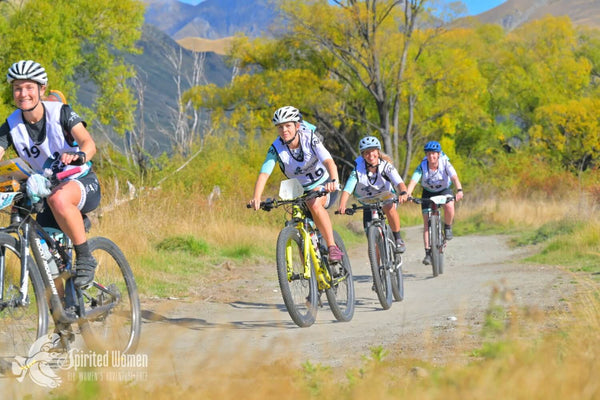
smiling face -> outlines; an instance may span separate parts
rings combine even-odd
[[[429,167],[433,169],[437,168],[439,160],[440,152],[429,151],[427,152],[426,153],[426,157],[428,161]]]
[[[41,86],[36,82],[28,80],[16,80],[12,82],[12,89],[14,101],[17,107],[22,110],[30,110],[36,107],[40,102],[40,98],[45,90],[45,86]]]
[[[367,163],[371,166],[375,166],[379,164],[380,155],[379,150],[380,149],[374,148],[370,148],[372,149],[367,149],[362,152],[361,154]]]

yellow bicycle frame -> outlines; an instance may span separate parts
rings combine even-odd
[[[310,236],[304,226],[305,216],[301,207],[297,205],[293,205],[292,210],[292,220],[297,221],[296,227],[298,230],[302,238],[303,247],[304,273],[304,279],[310,279],[311,273],[311,266],[308,260],[310,259],[315,267],[318,289],[323,290],[330,288],[331,277],[327,269],[322,267],[322,260],[313,247]],[[293,256],[294,247],[291,239],[286,246],[286,258],[288,281],[292,280],[293,269],[291,267],[293,260],[292,254]]]

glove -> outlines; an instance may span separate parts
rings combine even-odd
[[[40,174],[33,174],[27,179],[26,186],[26,191],[29,198],[31,199],[32,203],[37,203],[43,198],[48,197],[51,193],[50,188],[51,184],[49,180]]]

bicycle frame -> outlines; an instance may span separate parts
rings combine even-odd
[[[20,221],[7,227],[0,228],[0,232],[16,235],[19,239],[21,259],[20,289],[21,301],[27,300],[27,290],[29,282],[29,276],[27,266],[27,261],[31,251],[36,266],[40,272],[45,288],[50,289],[47,295],[47,301],[51,308],[53,320],[58,323],[71,324],[83,319],[92,320],[114,308],[115,303],[97,306],[91,312],[84,314],[85,307],[80,307],[80,316],[72,317],[67,314],[48,264],[42,255],[41,239],[45,240],[51,252],[56,250],[65,266],[59,277],[67,279],[67,290],[75,290],[71,287],[72,283],[69,279],[71,272],[71,257],[63,247],[58,245],[56,241],[37,221],[32,218],[30,209],[16,204],[10,214],[21,216]],[[0,268],[3,276],[5,266],[2,254],[0,256]],[[81,294],[77,292],[72,301],[81,303]],[[1,297],[4,298],[4,292]]]
[[[322,268],[322,260],[320,252],[315,247],[311,238],[311,233],[318,234],[311,226],[312,220],[306,214],[301,204],[294,203],[292,206],[292,218],[285,225],[294,225],[298,230],[302,238],[303,245],[304,277],[310,279],[311,269],[311,264],[307,261],[312,260],[315,270],[319,290],[324,290],[331,287],[331,276],[326,268]],[[286,258],[290,266],[291,264],[293,247],[288,246],[286,250]],[[288,271],[288,279],[292,279],[292,271]],[[316,242],[318,247],[319,241]]]

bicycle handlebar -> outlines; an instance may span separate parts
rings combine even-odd
[[[311,199],[321,197],[330,193],[323,190],[313,191],[306,192],[302,195],[293,199],[287,200],[281,200],[273,199],[269,198],[264,201],[261,201],[259,208],[265,211],[269,211],[274,208],[289,204],[304,202]],[[248,208],[254,208],[249,202],[246,206]]]
[[[373,209],[380,208],[385,205],[399,202],[399,198],[392,198],[394,199],[389,199],[381,201],[377,201],[376,203],[370,204],[356,205],[358,204],[352,204],[351,208],[346,208],[344,214],[347,215],[352,215],[356,213],[356,211],[363,209],[365,210],[369,210]],[[342,214],[338,211],[335,211],[335,214],[339,215]]]
[[[453,195],[448,194],[444,195],[433,196],[430,198],[420,198],[410,197],[406,200],[411,201],[417,204],[429,204],[433,203],[439,205],[447,204],[449,202],[455,200],[455,196]],[[440,202],[436,201],[436,198],[442,198],[440,197],[444,197],[446,198],[445,202]]]

